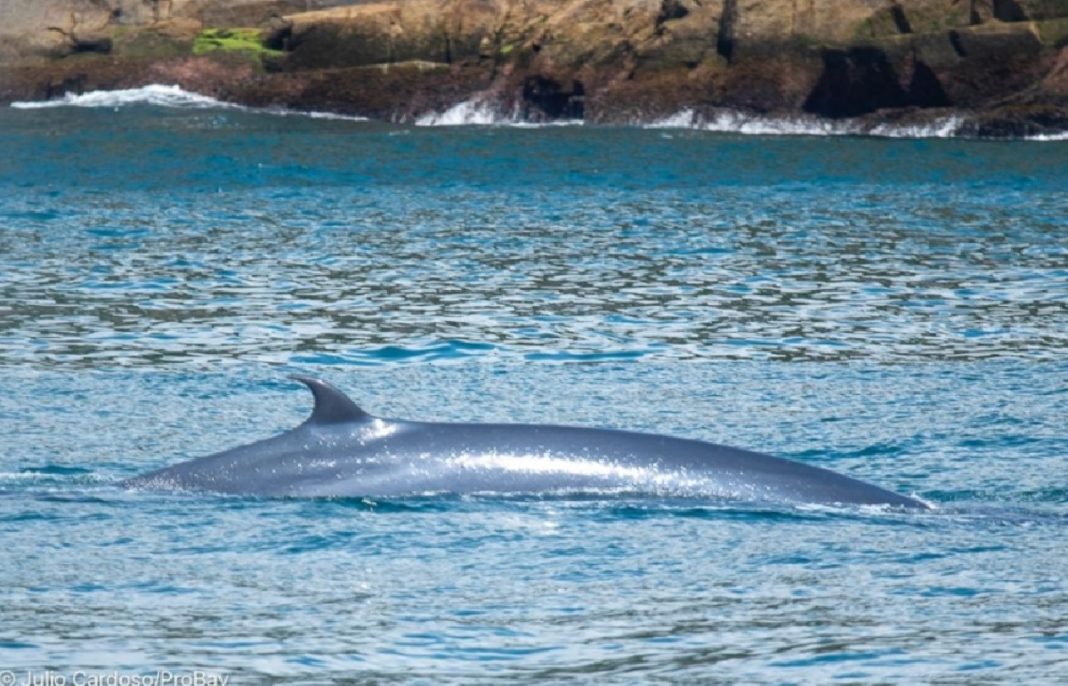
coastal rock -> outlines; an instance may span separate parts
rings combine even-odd
[[[972,116],[963,126],[962,133],[967,135],[990,138],[1022,137],[1026,136],[1035,137],[1056,135],[1068,130],[1068,112],[1063,108],[1047,105],[1014,105],[990,109]]]
[[[1009,130],[1056,129],[1068,104],[1068,3],[1057,0],[675,0],[208,0],[7,0],[0,37],[0,101],[52,96],[67,90],[128,87],[160,80],[245,103],[335,110],[404,121],[474,98],[535,121],[577,117],[597,122],[649,121],[684,110],[699,113],[733,109],[758,115],[848,118],[945,116],[947,110],[976,123],[969,131],[993,136]]]
[[[414,61],[449,64],[458,61],[481,59],[480,47],[485,40],[491,40],[502,19],[500,3],[484,0],[467,0],[452,3],[411,2],[376,2],[284,17],[282,27],[276,30],[273,39],[289,52],[285,67],[291,70],[319,69],[386,64]]]

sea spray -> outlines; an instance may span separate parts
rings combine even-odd
[[[833,120],[812,116],[775,116],[758,114],[729,109],[716,109],[707,114],[701,114],[691,109],[685,109],[650,123],[635,122],[637,125],[652,129],[684,129],[725,133],[736,133],[752,135],[864,136],[895,138],[948,138],[957,136],[962,120],[958,117],[946,117],[933,120],[925,124],[873,124],[854,119]]]
[[[17,101],[12,103],[11,107],[24,110],[69,107],[92,108],[117,108],[135,105],[145,105],[168,108],[185,109],[217,109],[257,112],[280,116],[304,116],[319,119],[366,121],[364,117],[328,112],[295,110],[278,107],[254,108],[224,101],[208,96],[185,90],[176,85],[151,84],[139,88],[112,90],[95,90],[80,94],[68,93],[59,98],[41,101]]]

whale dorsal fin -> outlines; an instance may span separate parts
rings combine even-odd
[[[291,378],[304,384],[311,390],[315,403],[313,411],[306,423],[319,424],[328,424],[365,421],[372,417],[359,407],[341,391],[326,381],[313,377],[292,374]]]

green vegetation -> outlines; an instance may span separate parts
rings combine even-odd
[[[1063,47],[1068,44],[1068,18],[1058,18],[1058,19],[1036,22],[1036,24],[1041,42],[1048,47]]]
[[[197,55],[219,50],[226,51],[246,51],[267,56],[275,56],[280,55],[281,51],[266,48],[263,44],[263,34],[260,29],[252,28],[231,28],[227,29],[205,29],[196,37],[193,43],[193,53]]]

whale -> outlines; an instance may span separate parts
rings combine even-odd
[[[445,494],[543,495],[609,492],[707,498],[758,503],[889,506],[898,508],[929,509],[925,502],[819,467],[748,450],[698,440],[624,430],[536,424],[424,422],[373,417],[341,391],[321,378],[299,375],[290,377],[308,387],[314,398],[313,412],[301,425],[273,437],[169,466],[125,481],[132,488],[269,497],[326,498],[383,498]]]

